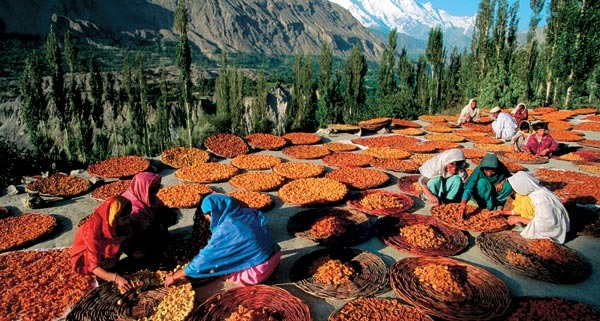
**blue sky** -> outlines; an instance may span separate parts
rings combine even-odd
[[[416,0],[421,3],[431,2],[434,8],[438,9],[442,9],[453,15],[461,16],[465,15],[468,16],[476,14],[480,0]],[[519,0],[519,27],[520,31],[525,31],[528,27],[531,14],[531,11],[529,7],[529,0]],[[509,6],[516,0],[508,0]],[[544,13],[547,11],[544,8]]]

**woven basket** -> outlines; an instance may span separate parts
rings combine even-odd
[[[218,293],[207,299],[205,302],[194,309],[188,318],[188,321],[202,321],[225,320],[241,305],[248,309],[256,309],[263,308],[271,313],[277,320],[286,321],[308,321],[312,320],[308,305],[287,291],[279,287],[263,285],[255,285],[253,286],[240,287]]]
[[[553,283],[577,283],[587,278],[591,271],[591,266],[578,255],[577,252],[562,245],[555,244],[565,250],[567,254],[566,259],[567,261],[561,264],[551,260],[547,260],[531,252],[527,247],[533,240],[521,237],[519,233],[514,231],[504,231],[495,233],[483,233],[479,235],[476,242],[484,255],[494,262],[516,272],[532,278]],[[507,257],[507,250],[518,255],[526,261],[518,264],[510,261]]]
[[[96,163],[89,165],[87,169],[88,173],[93,176],[105,178],[115,178],[122,179],[128,177],[133,177],[135,174],[146,171],[151,167],[151,162],[143,157],[139,156],[128,155],[122,156],[112,157]]]
[[[437,257],[417,257],[402,259],[391,267],[390,272],[391,286],[402,300],[428,314],[437,316],[445,320],[458,321],[483,320],[493,320],[504,314],[510,306],[511,298],[509,289],[501,280],[486,270],[482,268],[453,259]],[[449,299],[437,295],[428,286],[421,283],[414,273],[414,268],[427,264],[443,264],[458,270],[464,275],[466,281],[462,284],[466,297],[459,301]]]
[[[53,233],[57,225],[56,217],[53,215],[34,213],[23,213],[25,214],[11,216],[0,219],[0,231],[2,231],[2,238],[0,241],[0,253],[11,250],[21,249],[37,243],[40,239]]]
[[[73,308],[66,317],[66,321],[87,320],[132,320],[150,316],[154,313],[155,308],[167,294],[168,288],[162,286],[141,287],[139,293],[135,291],[130,291],[122,295],[113,282],[106,282],[90,292],[74,305]],[[138,275],[143,272],[137,272]]]
[[[320,208],[318,209],[311,209],[303,211],[297,213],[288,220],[287,228],[289,232],[297,237],[306,238],[323,245],[334,246],[349,246],[359,244],[368,241],[373,234],[371,224],[367,215],[357,211],[337,208]],[[344,223],[345,232],[338,235],[334,235],[324,238],[314,236],[311,232],[311,228],[316,221],[327,216],[333,216],[341,219]]]
[[[375,295],[389,289],[389,285],[388,268],[381,258],[373,253],[357,249],[345,248],[327,248],[314,251],[308,254],[303,256],[294,263],[290,272],[290,279],[301,289],[307,293],[322,298],[345,299],[352,299],[357,297]],[[312,264],[319,259],[328,256],[352,267],[355,272],[349,282],[338,286],[326,284],[317,281],[310,272]]]
[[[377,216],[392,215],[400,214],[409,210],[414,206],[414,202],[410,196],[405,194],[387,191],[385,190],[371,190],[369,191],[364,191],[360,192],[349,200],[347,201],[347,205],[354,209],[358,210],[364,213]],[[374,194],[378,194],[392,196],[397,198],[401,201],[402,205],[401,207],[388,208],[378,209],[370,209],[365,207],[361,202],[363,198],[369,195],[373,195]]]
[[[579,321],[590,320],[600,320],[600,312],[589,305],[574,301],[561,298],[549,297],[544,298],[540,297],[519,297],[513,299],[513,303],[510,310],[504,318],[508,321],[531,320],[554,320],[559,321],[568,320]]]
[[[431,209],[431,213],[436,219],[449,226],[463,231],[480,232],[492,232],[504,230],[509,227],[504,217],[488,217],[488,209],[480,209],[475,206],[467,205],[467,209],[464,217],[459,217],[458,212],[460,204],[458,203],[451,203],[434,206]]]
[[[25,186],[25,192],[30,193],[39,193],[40,196],[50,197],[71,198],[88,192],[92,186],[90,181],[82,177],[72,176],[61,173],[56,173],[47,177],[41,178]]]
[[[423,191],[415,187],[414,183],[417,183],[419,179],[420,175],[408,175],[410,176],[406,176],[398,178],[397,185],[400,190],[404,193],[417,197],[421,195]]]
[[[224,133],[208,136],[204,141],[204,145],[207,151],[219,157],[226,158],[234,158],[240,155],[246,154],[249,152],[249,148],[246,142],[242,138],[232,134]]]
[[[548,158],[544,157],[539,157],[538,156],[536,160],[523,160],[512,158],[506,156],[507,153],[506,153],[501,152],[497,153],[498,158],[502,161],[518,163],[525,164],[544,164],[548,163]]]
[[[395,216],[387,216],[378,219],[375,225],[376,233],[381,240],[386,244],[402,251],[424,256],[450,256],[458,253],[465,249],[468,245],[468,238],[463,232],[457,229],[449,227],[441,223],[430,216],[411,214],[402,214]],[[445,238],[446,242],[440,246],[427,248],[414,245],[407,241],[406,237],[401,235],[401,228],[416,224],[424,224],[429,225]]]
[[[413,307],[403,304],[400,299],[390,298],[368,297],[370,298],[360,298],[352,300],[330,314],[328,321],[358,321],[367,320],[390,321],[433,321],[433,319],[417,309]]]

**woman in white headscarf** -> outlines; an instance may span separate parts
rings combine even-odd
[[[467,175],[464,168],[465,164],[465,157],[463,152],[459,149],[450,149],[439,154],[424,163],[419,169],[420,174],[419,183],[423,191],[425,198],[431,201],[433,205],[437,205],[441,202],[449,202],[458,201],[462,194],[462,187]]]
[[[519,223],[527,224],[520,236],[531,239],[550,239],[555,242],[563,244],[570,227],[570,223],[567,211],[557,196],[547,189],[539,185],[539,181],[524,172],[518,172],[507,179],[517,195],[517,199],[515,205],[515,209],[508,211],[495,211],[491,212],[491,216],[504,215],[509,215],[507,222],[512,225]]]
[[[474,99],[470,99],[468,104],[464,107],[463,108],[460,114],[459,118],[456,125],[460,126],[464,123],[478,122],[482,119],[481,118],[480,110],[477,104],[477,100],[473,98]]]
[[[523,103],[519,103],[511,112],[511,113],[517,124],[518,125],[523,121],[528,119],[528,113],[527,106]]]

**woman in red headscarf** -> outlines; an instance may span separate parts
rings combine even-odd
[[[131,220],[132,234],[131,242],[129,242],[127,253],[130,253],[139,258],[143,257],[149,259],[157,254],[164,245],[168,239],[168,227],[176,223],[177,214],[172,210],[164,205],[156,196],[160,186],[162,177],[158,174],[147,172],[141,172],[134,176],[127,191],[121,195],[128,199],[132,204]]]
[[[94,213],[90,216],[88,220],[79,227],[75,234],[71,252],[71,261],[74,271],[80,274],[87,275],[92,274],[99,278],[116,284],[120,290],[125,291],[131,290],[131,285],[128,280],[116,273],[116,267],[124,245],[130,236],[130,231],[129,221],[131,210],[131,203],[126,199],[120,196],[116,196],[108,199],[95,209]]]

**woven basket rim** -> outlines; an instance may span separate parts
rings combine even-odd
[[[282,288],[277,286],[263,285],[252,285],[250,286],[238,287],[220,292],[210,297],[192,311],[186,320],[192,321],[197,320],[223,320],[230,316],[241,305],[251,309],[262,307],[282,313],[283,315],[282,321],[312,321],[308,305],[301,299]]]
[[[513,159],[507,156],[506,157],[507,152],[497,152],[496,154],[500,160],[505,161],[516,163],[525,164],[544,164],[549,163],[548,158],[542,157],[538,157],[538,159],[534,161]]]
[[[371,297],[364,297],[352,299],[351,301],[345,303],[345,304],[331,312],[327,320],[332,320],[336,315],[342,311],[345,306],[354,302],[359,299],[375,299],[383,301],[398,301],[401,306],[408,309],[411,313],[415,313],[420,314],[420,320],[433,321],[433,319],[425,313],[421,311],[417,308],[407,304],[403,303],[400,299],[396,298],[380,297],[375,297],[369,296]]]
[[[151,164],[150,160],[146,159],[145,157],[134,155],[122,155],[124,156],[119,156],[111,157],[95,163],[88,166],[87,171],[89,175],[97,177],[104,178],[122,179],[132,177],[134,176],[138,173],[146,171],[151,167]],[[132,174],[125,174],[113,176],[103,176],[96,173],[96,175],[93,170],[93,165],[110,160],[115,159],[121,158],[125,158],[126,157],[134,157],[140,160],[142,160],[145,165],[144,169],[138,171]],[[92,167],[92,171],[90,171],[90,167]]]
[[[44,193],[34,190],[32,190],[29,186],[35,183],[35,182],[25,185],[24,189],[26,193],[37,193],[41,196],[50,197],[71,198],[79,196],[89,192],[92,187],[92,183],[87,179],[82,177],[69,175],[61,173],[53,173],[48,178],[55,175],[67,176],[75,178],[80,180],[86,184],[86,187],[76,193],[69,194],[59,193]],[[41,178],[38,180],[43,180],[47,178]]]
[[[417,197],[421,195],[422,191],[419,191],[413,188],[411,189],[412,184],[418,181],[420,175],[416,174],[418,175],[411,175],[400,177],[398,179],[396,184],[400,190],[404,193]]]
[[[315,250],[304,255],[294,262],[290,271],[290,278],[295,285],[305,292],[316,297],[342,299],[352,299],[362,296],[374,295],[388,289],[389,281],[388,273],[389,269],[383,260],[373,252],[354,248],[344,247],[329,247]],[[328,255],[331,259],[338,259],[347,264],[351,264],[355,268],[355,273],[349,284],[337,286],[323,284],[313,278],[310,274],[309,269],[312,263],[317,259]]]
[[[457,254],[464,250],[469,245],[468,238],[464,232],[458,229],[450,227],[442,223],[430,216],[415,214],[402,214],[394,216],[388,216],[379,218],[375,224],[375,230],[377,235],[384,243],[401,251],[408,252],[414,254],[426,256],[449,256]],[[414,246],[407,242],[399,233],[401,227],[411,226],[417,224],[425,224],[433,226],[443,235],[447,242],[442,247],[436,248],[425,248]],[[390,235],[391,230],[396,233]]]
[[[503,281],[485,269],[459,260],[443,257],[410,257],[399,260],[390,269],[390,276],[392,288],[402,300],[418,308],[427,314],[434,315],[447,320],[457,321],[462,320],[493,320],[506,313],[511,303],[510,290]],[[469,282],[466,287],[472,295],[468,295],[463,301],[448,301],[436,296],[425,290],[413,273],[415,267],[431,263],[438,264],[457,266],[465,270]]]
[[[0,253],[13,251],[23,249],[27,247],[37,243],[41,239],[47,236],[52,234],[56,230],[57,226],[57,219],[55,215],[50,214],[36,213],[28,212],[16,215],[12,215],[1,219],[0,220],[5,221],[17,221],[25,215],[39,215],[43,216],[52,220],[51,225],[44,231],[40,233],[36,236],[25,241],[18,243],[12,245],[5,248],[0,248]],[[3,238],[7,236],[4,234]]]
[[[573,260],[564,264],[558,264],[547,261],[530,252],[527,247],[533,240],[522,238],[518,232],[514,231],[502,231],[493,233],[483,233],[478,236],[476,242],[484,256],[494,262],[508,269],[528,277],[552,283],[576,283],[582,281],[588,277],[592,267],[575,251],[563,245],[557,244],[556,245],[566,250],[569,255]],[[506,256],[507,249],[525,256],[530,260],[532,267],[524,267],[515,265],[509,262]]]
[[[394,215],[402,213],[410,210],[414,206],[414,202],[412,198],[408,195],[403,193],[398,192],[394,192],[386,190],[368,190],[366,191],[360,191],[358,194],[347,201],[347,205],[352,208],[360,211],[369,215],[383,216],[388,215]],[[365,196],[369,195],[371,194],[381,194],[394,196],[402,200],[403,206],[399,208],[381,209],[377,209],[371,210],[367,209],[360,204],[360,199]]]
[[[368,240],[372,237],[372,225],[367,215],[359,211],[350,209],[340,208],[332,207],[334,208],[317,208],[304,210],[297,213],[288,219],[287,229],[289,233],[298,237],[305,238],[323,245],[332,246],[336,245],[345,246],[360,244]],[[346,232],[340,235],[331,236],[327,238],[320,238],[313,236],[310,230],[315,221],[326,216],[341,216],[350,223],[350,226],[346,226]]]

